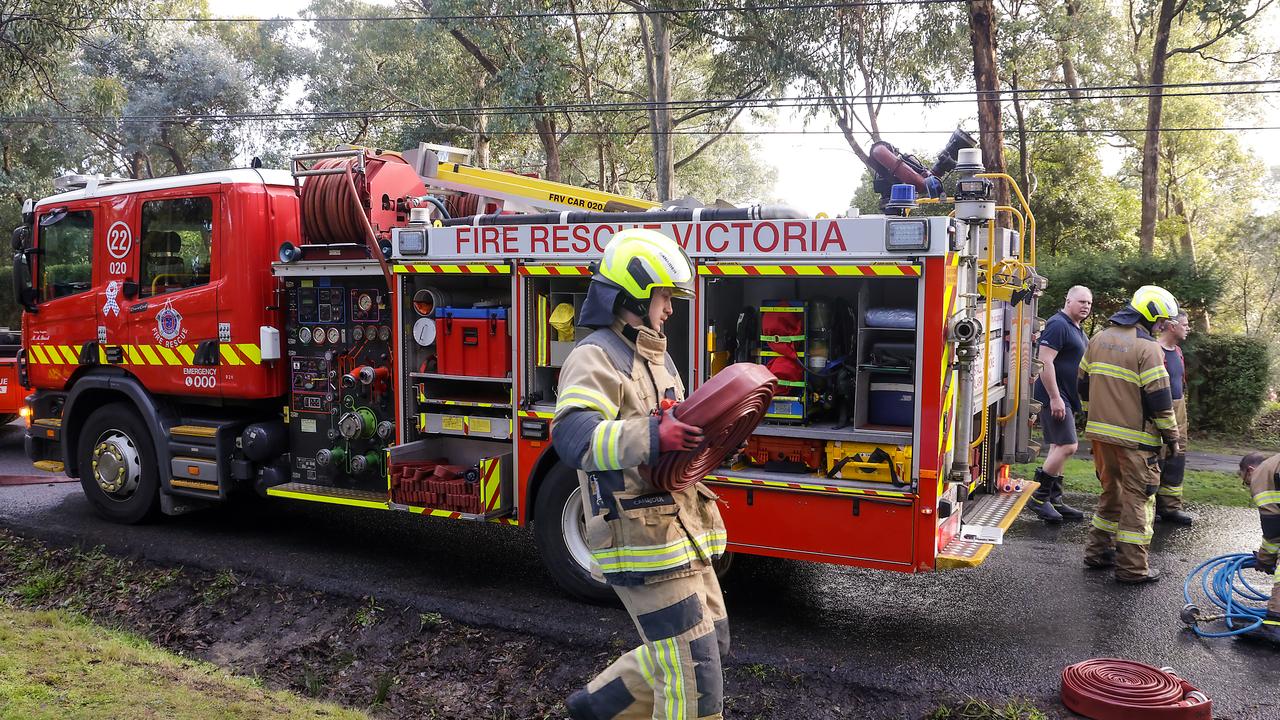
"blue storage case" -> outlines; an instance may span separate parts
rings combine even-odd
[[[915,388],[908,377],[880,376],[872,376],[869,385],[867,417],[868,424],[891,426],[912,427],[913,421]]]
[[[447,318],[464,319],[490,319],[505,320],[507,317],[508,307],[486,307],[482,308],[468,307],[439,307],[434,310],[433,317],[439,319]]]
[[[866,310],[865,321],[865,326],[871,328],[904,329],[916,329],[916,310],[912,308],[870,308]]]

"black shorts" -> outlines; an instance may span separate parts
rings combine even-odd
[[[1040,413],[1040,422],[1045,442],[1054,445],[1069,445],[1078,443],[1074,414],[1071,406],[1067,404],[1065,416],[1061,419],[1054,417],[1047,402],[1045,403]]]

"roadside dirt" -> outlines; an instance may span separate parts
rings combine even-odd
[[[109,556],[97,550],[54,549],[0,529],[0,598],[30,608],[63,608],[78,611],[100,624],[140,635],[171,651],[207,660],[275,687],[369,711],[374,717],[487,719],[564,718],[563,698],[622,652],[632,635],[623,631],[610,647],[588,647],[503,630],[460,624],[438,614],[384,606],[375,598],[346,598],[267,583],[246,577],[187,568],[173,568]],[[892,696],[847,685],[806,667],[804,674],[770,666],[730,662],[726,666],[726,715],[733,718],[921,717],[939,705],[922,698]]]

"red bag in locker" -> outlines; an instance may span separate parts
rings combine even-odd
[[[508,377],[511,371],[511,340],[507,327],[507,308],[461,308],[445,307],[436,309],[435,318],[437,333],[437,370],[440,374],[481,377]]]

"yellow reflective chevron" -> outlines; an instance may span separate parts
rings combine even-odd
[[[1139,375],[1138,381],[1140,385],[1144,386],[1163,378],[1169,378],[1167,370],[1163,365],[1158,365],[1148,369]]]
[[[1145,445],[1158,447],[1162,444],[1159,436],[1142,431],[1129,429],[1090,419],[1086,425],[1086,432],[1103,436],[1134,442]]]
[[[1115,534],[1118,529],[1118,522],[1107,520],[1095,514],[1091,521],[1092,526],[1097,529],[1109,534]]]
[[[1135,384],[1140,384],[1138,373],[1128,369],[1108,363],[1096,362],[1081,364],[1087,366],[1086,372],[1090,375],[1096,375],[1110,377],[1126,381]]]
[[[175,366],[194,365],[196,345],[190,344],[171,346],[152,344],[105,344],[99,346],[98,363],[141,366]],[[80,365],[78,346],[43,344],[33,344],[27,347],[28,359],[32,365]],[[262,361],[260,347],[251,343],[220,345],[221,364],[235,366],[260,365]],[[112,363],[110,351],[119,348],[118,361]]]
[[[662,545],[631,547],[618,547],[592,551],[593,557],[605,573],[633,572],[638,573],[655,573],[678,568],[699,559],[706,560],[723,553],[727,544],[727,534],[722,531],[711,531],[692,538],[684,537]]]
[[[606,396],[597,390],[582,386],[574,385],[562,390],[557,401],[556,414],[559,415],[563,410],[573,407],[595,410],[605,418],[611,420],[617,417],[619,411],[617,406]]]
[[[1254,497],[1254,502],[1259,507],[1269,504],[1280,504],[1280,491],[1268,491],[1256,494]]]

